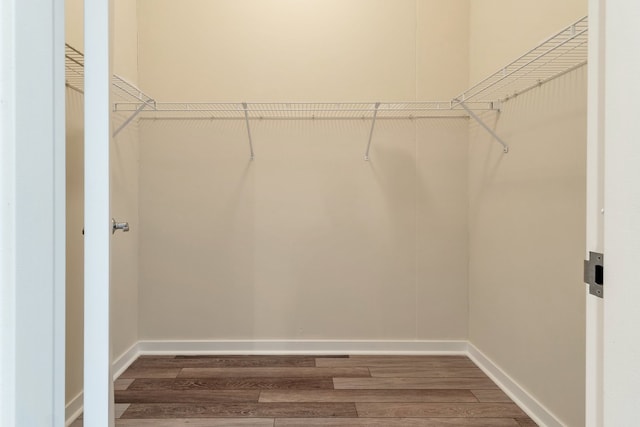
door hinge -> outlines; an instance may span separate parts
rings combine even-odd
[[[603,253],[591,252],[589,254],[589,260],[584,260],[584,282],[589,285],[589,293],[599,298],[603,298],[604,270],[604,257]]]

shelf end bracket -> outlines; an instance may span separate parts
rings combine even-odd
[[[250,160],[253,161],[255,157],[254,153],[251,130],[249,121],[248,106],[248,105],[245,101],[242,105],[244,112],[247,131],[249,144],[250,152]]]
[[[369,155],[374,131],[377,118],[378,111],[381,103],[377,102],[375,105],[374,114],[373,113],[372,123],[369,136],[366,152],[364,158],[365,161],[369,161]]]
[[[113,133],[112,137],[114,138],[132,122],[147,106],[151,106],[155,108],[155,100],[149,100],[142,103],[127,120],[124,121]]]
[[[503,153],[509,153],[509,147],[507,143],[495,133],[493,129],[492,129],[474,112],[467,106],[465,102],[455,98],[454,102],[458,103],[470,116],[472,118],[499,143],[503,146]]]

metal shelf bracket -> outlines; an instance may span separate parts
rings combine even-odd
[[[152,100],[147,101],[143,102],[133,113],[130,117],[121,124],[114,132],[112,136],[114,138],[132,122],[145,108],[149,106],[155,109],[155,100]]]
[[[377,118],[378,111],[381,104],[382,103],[378,102],[375,105],[370,132],[366,151],[364,158],[365,161],[369,161],[369,155],[374,131]]]
[[[249,120],[248,105],[245,101],[242,105],[244,112],[245,119],[248,136],[249,145],[250,151],[250,160],[253,161],[255,159],[253,145],[251,131]]]
[[[503,153],[509,153],[509,148],[508,144],[493,131],[478,115],[467,106],[465,102],[458,99],[453,100],[464,109],[469,115],[472,118],[484,129],[498,142],[503,146]]]

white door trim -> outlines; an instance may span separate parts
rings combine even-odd
[[[605,111],[605,204],[604,247],[605,251],[604,304],[603,402],[604,425],[608,427],[637,425],[640,396],[638,385],[640,381],[640,341],[638,337],[640,289],[640,270],[637,263],[640,257],[640,145],[637,140],[640,133],[640,121],[637,116],[640,109],[640,52],[637,47],[640,43],[640,4],[636,1],[607,1],[605,14],[605,95],[603,100]]]
[[[1,281],[0,356],[0,425],[44,425],[63,426],[65,421],[65,130],[64,53],[64,0],[7,0],[0,3],[0,132],[2,143],[0,150],[0,201],[0,277]]]
[[[85,168],[85,243],[84,248],[85,259],[84,282],[85,286],[84,339],[84,424],[93,427],[108,427],[114,425],[113,397],[113,386],[111,374],[110,321],[110,241],[111,235],[110,212],[110,134],[111,48],[110,25],[112,13],[112,0],[94,0],[85,2],[84,16],[85,40]]]
[[[589,63],[587,139],[587,224],[586,234],[587,251],[586,258],[589,251],[604,252],[604,142],[604,0],[589,0]],[[604,304],[602,299],[589,294],[586,285],[586,376],[585,415],[586,427],[601,427],[603,423],[603,334]]]

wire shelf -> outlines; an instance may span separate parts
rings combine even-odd
[[[67,87],[84,94],[84,54],[68,44],[65,44],[65,75]],[[135,86],[119,76],[114,74],[112,78],[112,93],[115,103],[120,102],[133,102],[139,105],[142,104],[148,105],[154,103],[154,100]]]
[[[378,119],[414,119],[432,117],[454,117],[467,116],[463,108],[448,101],[440,102],[405,102],[383,103],[301,103],[297,102],[283,103],[155,103],[152,108],[148,108],[143,111],[144,117],[161,118],[193,118],[219,120],[333,120],[337,119],[352,120],[371,120],[375,114]],[[134,112],[140,107],[140,103],[117,103],[114,111],[123,112]],[[469,103],[472,109],[487,111],[493,110],[493,104],[489,102]]]
[[[586,64],[588,57],[588,17],[584,17],[543,42],[517,59],[461,94],[455,98],[454,102],[463,101],[463,102],[483,100],[504,101],[529,90]]]
[[[365,157],[368,161],[376,120],[411,119],[447,117],[465,117],[474,119],[503,146],[504,152],[508,152],[509,146],[475,112],[499,110],[501,102],[505,101],[586,64],[588,57],[588,17],[584,17],[546,40],[517,59],[449,101],[417,102],[310,103],[292,102],[264,103],[187,103],[173,102],[159,103],[143,92],[117,75],[113,75],[114,112],[129,112],[129,116],[114,133],[114,137],[137,117],[166,119],[246,120],[251,157],[254,157],[250,120],[371,120],[372,124]],[[66,55],[67,85],[81,93],[84,89],[84,57],[82,53],[66,44]]]
[[[83,94],[84,92],[84,55],[79,51],[68,44],[65,44],[65,70],[66,86]]]

